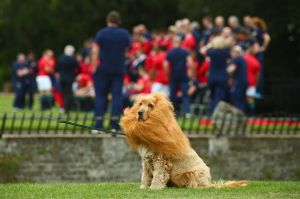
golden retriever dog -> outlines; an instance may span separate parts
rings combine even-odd
[[[222,187],[245,186],[247,181],[237,181],[213,184],[211,181],[210,169],[191,147],[189,141],[182,131],[178,124],[174,115],[174,109],[170,101],[163,94],[149,94],[140,96],[132,107],[126,109],[120,123],[129,144],[131,146],[138,151],[142,159],[142,166],[143,168],[140,188],[161,189],[168,186],[179,187],[197,188],[206,187]]]

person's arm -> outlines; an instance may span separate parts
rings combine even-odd
[[[94,42],[92,46],[91,53],[91,59],[92,73],[95,73],[97,68],[97,62],[100,49],[99,45],[98,44]]]
[[[227,68],[227,72],[231,77],[233,75],[236,70],[236,65],[234,64],[230,64]]]
[[[268,33],[264,33],[263,36],[263,43],[261,47],[261,51],[264,52],[267,48],[268,47],[271,40],[271,38],[269,34]]]
[[[169,75],[169,63],[166,59],[163,64],[164,69],[167,75],[168,73]]]
[[[188,55],[186,59],[188,67],[189,67],[190,75],[191,75],[191,79],[195,79],[196,77],[196,73],[194,63],[193,57],[190,55]]]

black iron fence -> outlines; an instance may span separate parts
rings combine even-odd
[[[262,135],[291,136],[300,136],[300,115],[290,115],[281,113],[261,115],[254,117],[236,118],[231,113],[225,114],[222,117],[213,119],[205,114],[203,110],[194,111],[194,114],[190,116],[180,115],[177,116],[178,123],[185,133],[190,136],[258,136]],[[60,121],[70,121],[82,125],[82,126],[93,127],[97,119],[92,113],[73,112],[69,114],[42,113],[28,113],[22,112],[4,113],[6,112],[0,114],[0,136],[7,135],[49,135],[62,134],[67,135],[78,134],[87,135],[97,132],[87,128],[74,126],[59,122]],[[110,116],[108,114],[103,118],[104,122],[104,129],[110,129]]]

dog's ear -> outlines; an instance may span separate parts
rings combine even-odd
[[[170,103],[172,102],[168,100],[167,103],[169,109],[173,112],[174,112],[174,107],[172,103]]]
[[[156,98],[156,101],[160,101],[161,103],[165,103],[165,104],[173,113],[174,109],[174,108],[171,102],[167,96],[161,93],[156,93],[152,95]]]

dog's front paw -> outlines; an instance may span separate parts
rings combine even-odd
[[[149,187],[145,185],[141,185],[140,188],[141,189],[145,189],[149,188]]]

